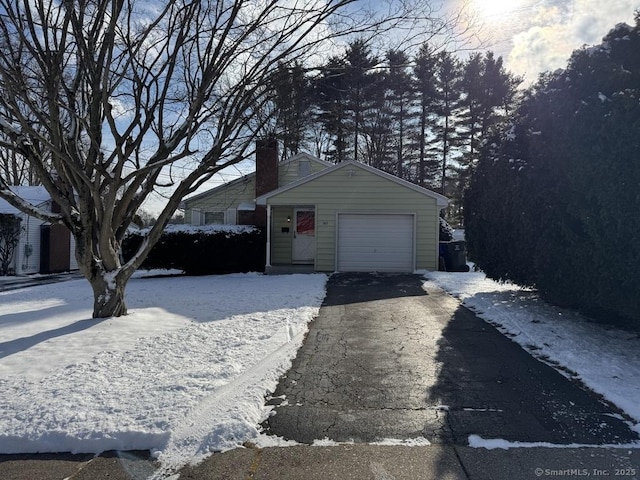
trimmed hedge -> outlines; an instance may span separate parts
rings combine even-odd
[[[640,245],[638,241],[640,202],[640,134],[640,20],[639,14],[634,27],[620,24],[606,36],[602,45],[575,51],[566,70],[545,75],[527,92],[510,128],[485,144],[466,196],[465,211],[466,238],[471,260],[490,277],[535,287],[542,298],[554,304],[579,310],[606,322],[640,327]]]
[[[255,227],[247,226],[234,226],[212,225],[203,226],[177,225],[169,225],[142,265],[142,269],[179,269],[190,275],[222,274],[255,271],[264,271],[266,246],[266,240],[263,231]],[[148,230],[131,231],[124,240],[122,249],[125,262],[135,254]]]

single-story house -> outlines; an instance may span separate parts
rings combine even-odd
[[[185,224],[198,225],[216,224],[237,225],[254,225],[262,227],[266,225],[266,210],[257,206],[255,200],[257,196],[293,182],[301,178],[323,170],[334,165],[305,153],[301,153],[283,161],[278,161],[277,146],[259,142],[256,157],[256,171],[243,176],[200,194],[187,198],[181,203],[181,207],[185,212]]]
[[[8,214],[18,216],[21,220],[21,233],[19,241],[14,253],[14,258],[10,268],[17,275],[22,275],[40,273],[55,273],[79,269],[75,257],[75,241],[66,226],[48,223],[19,211],[5,200],[0,197],[0,214]],[[10,189],[24,200],[43,210],[55,212],[57,206],[45,188],[41,186],[15,186]]]
[[[282,266],[309,265],[314,271],[356,271],[411,272],[418,269],[437,270],[439,254],[439,213],[449,204],[446,197],[359,162],[349,161],[333,165],[307,154],[300,154],[278,163],[276,143],[259,143],[256,154],[256,172],[185,200],[182,205],[185,210],[185,222],[193,224],[220,223],[250,223],[266,227],[266,271]]]

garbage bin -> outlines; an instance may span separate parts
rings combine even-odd
[[[452,272],[469,272],[469,267],[466,262],[466,258],[465,241],[451,241],[449,242],[440,242],[439,249],[441,259],[440,268]]]

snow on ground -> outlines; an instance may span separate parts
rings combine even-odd
[[[107,450],[151,449],[167,469],[200,459],[211,451],[231,449],[258,435],[257,426],[265,416],[264,395],[275,388],[279,377],[286,371],[301,342],[308,323],[317,313],[325,292],[326,275],[264,276],[256,273],[201,277],[133,278],[127,288],[128,317],[92,320],[92,293],[86,280],[75,280],[0,293],[0,453],[61,452],[99,452]]]
[[[576,378],[627,413],[636,423],[631,427],[640,433],[640,355],[640,335],[595,323],[572,311],[549,305],[538,298],[534,291],[521,288],[511,283],[499,283],[488,279],[483,272],[458,273],[442,272],[426,272],[425,277],[462,301],[464,305],[528,350],[531,354],[553,366],[566,376]]]
[[[469,446],[473,448],[483,448],[489,450],[497,449],[528,448],[592,448],[593,444],[580,444],[576,443],[568,444],[555,444],[547,442],[524,442],[510,441],[502,439],[485,439],[477,435],[469,435]],[[630,444],[616,444],[598,445],[602,448],[615,449],[638,449],[638,443]]]
[[[85,279],[0,292],[0,454],[58,451],[97,452],[108,450],[149,449],[155,452],[166,472],[189,462],[197,462],[212,451],[231,449],[250,439],[261,446],[292,444],[257,432],[259,424],[268,414],[263,395],[274,390],[279,377],[288,369],[310,321],[317,313],[325,291],[326,275],[264,276],[256,273],[201,277],[156,277],[156,272],[140,273],[128,284],[127,296],[130,316],[98,320],[91,319],[92,293]],[[488,280],[481,272],[453,273],[427,272],[425,277],[461,299],[463,303],[544,361],[579,379],[640,422],[640,339],[638,335],[595,324],[570,311],[546,305],[532,291]],[[541,447],[472,436],[469,445],[487,448]],[[429,444],[415,440],[404,444]],[[381,443],[395,444],[392,438]],[[317,440],[319,446],[330,440]]]

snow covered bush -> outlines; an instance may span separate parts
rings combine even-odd
[[[640,60],[640,18],[638,14],[635,27],[620,23],[603,40],[603,44],[574,52],[566,69],[544,75],[525,95],[514,121],[503,133],[486,143],[466,198],[465,221],[467,244],[470,258],[491,277],[536,287],[543,298],[553,303],[578,309],[606,321],[630,320],[640,323],[640,278],[637,274],[640,258],[638,226],[640,171]]]
[[[447,242],[453,240],[454,230],[444,218],[439,217],[439,240]]]
[[[169,225],[165,229],[159,241],[153,248],[142,266],[143,269],[181,269],[188,275],[197,275],[260,271],[264,271],[266,242],[262,231],[256,227],[248,226],[208,225],[203,226],[181,225]],[[148,232],[148,229],[130,231],[123,242],[123,255],[126,259],[136,251]]]

